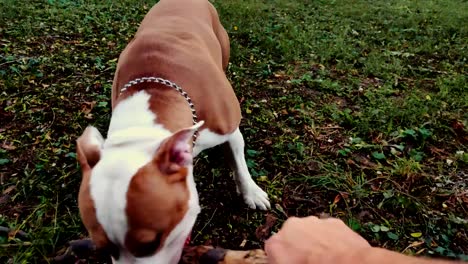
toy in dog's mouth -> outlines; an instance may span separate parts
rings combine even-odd
[[[264,251],[260,249],[239,251],[220,248],[215,248],[211,246],[187,246],[191,241],[191,236],[189,235],[186,240],[181,258],[179,264],[205,264],[209,263],[220,264],[267,264],[267,257]],[[53,263],[76,263],[76,261],[86,259],[99,259],[103,256],[98,256],[94,243],[89,239],[83,239],[68,242],[68,247],[58,252],[59,255],[49,260]]]

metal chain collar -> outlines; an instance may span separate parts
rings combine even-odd
[[[166,86],[170,87],[174,89],[178,92],[184,97],[188,104],[192,113],[193,124],[195,125],[198,121],[198,117],[194,106],[192,100],[186,92],[179,86],[175,83],[171,81],[162,78],[156,77],[144,77],[140,78],[137,78],[131,81],[124,85],[120,92],[120,94],[121,94],[126,91],[132,86],[142,83],[146,82],[150,82],[162,84]],[[194,133],[193,138],[193,145],[194,147],[198,136],[198,130]]]

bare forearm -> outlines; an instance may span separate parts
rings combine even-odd
[[[452,264],[463,263],[460,261],[449,261],[436,259],[432,259],[424,257],[417,257],[409,256],[388,250],[379,248],[368,248],[370,249],[360,251],[359,253],[349,257],[343,256],[343,261],[337,262],[335,263],[360,264],[396,264],[394,263],[403,264]]]

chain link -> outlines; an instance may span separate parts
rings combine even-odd
[[[124,85],[120,92],[120,94],[121,94],[126,91],[132,86],[142,83],[147,82],[159,83],[172,88],[179,92],[185,99],[187,102],[189,106],[192,113],[193,124],[195,125],[198,121],[198,117],[194,106],[192,100],[186,92],[179,86],[175,83],[171,81],[162,78],[156,77],[144,77],[140,78],[137,78],[131,81]],[[194,133],[193,138],[193,145],[194,147],[198,136],[198,130]]]

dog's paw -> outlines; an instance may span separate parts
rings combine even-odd
[[[259,187],[256,183],[252,181],[252,182],[246,185],[241,191],[243,195],[245,203],[252,209],[257,209],[266,210],[271,208],[268,196],[268,194]]]

